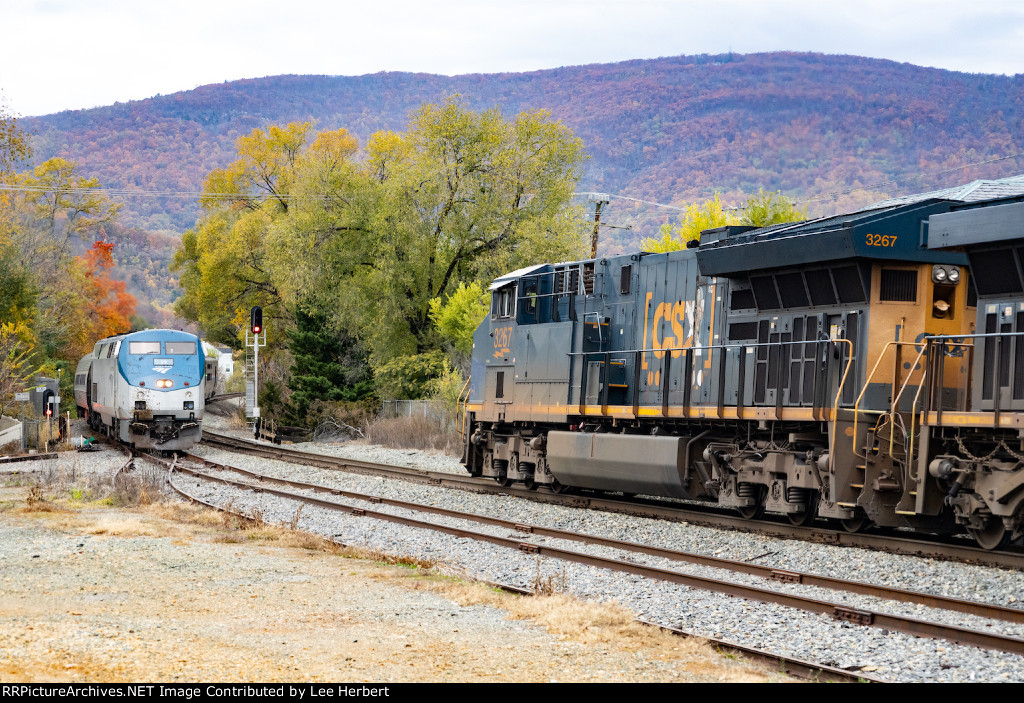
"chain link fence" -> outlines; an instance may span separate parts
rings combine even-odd
[[[23,448],[30,449],[44,450],[61,441],[62,437],[67,437],[67,419],[62,415],[57,418],[41,420],[30,418],[15,422],[11,429],[18,429],[14,434],[4,433],[2,445],[16,453],[21,452]]]
[[[442,401],[433,399],[423,400],[382,400],[381,416],[387,418],[414,417],[421,417],[443,421],[451,421],[451,414]]]

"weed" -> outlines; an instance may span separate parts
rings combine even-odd
[[[84,502],[92,499],[92,491],[82,487],[76,486],[70,490],[71,500],[77,502]]]
[[[297,509],[295,514],[289,524],[290,529],[296,530],[299,523],[302,512],[305,506],[305,503],[301,503]]]
[[[535,594],[548,596],[557,594],[566,593],[568,590],[567,578],[564,567],[556,574],[546,576],[542,576],[541,569],[541,560],[539,556],[535,560],[536,571],[534,579],[531,585],[531,589]]]
[[[455,455],[461,451],[461,442],[452,422],[446,418],[413,415],[408,417],[392,418],[378,417],[367,424],[365,430],[366,440],[370,443],[392,448],[425,449],[441,450],[448,454]]]

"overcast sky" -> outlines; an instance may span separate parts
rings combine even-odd
[[[681,0],[674,2],[654,0],[503,0],[373,0],[353,2],[334,0],[176,0],[169,2],[109,0],[2,0],[4,61],[0,62],[0,95],[15,113],[27,116],[95,106],[165,94],[227,80],[282,74],[358,75],[383,71],[410,71],[449,74],[532,70],[569,65],[686,54],[788,50],[861,55],[973,73],[1024,74],[1024,2],[1002,0]]]

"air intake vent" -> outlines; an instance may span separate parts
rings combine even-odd
[[[917,270],[883,269],[881,270],[880,287],[880,300],[898,302],[917,302]]]

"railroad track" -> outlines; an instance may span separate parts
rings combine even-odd
[[[433,530],[459,537],[473,539],[530,553],[595,566],[691,585],[690,578],[700,582],[710,583],[701,577],[689,577],[683,574],[568,550],[537,545],[481,533],[475,530],[442,525],[383,512],[351,506],[336,502],[211,475],[183,465],[177,459],[173,461],[152,457],[170,469],[169,483],[173,490],[188,500],[247,519],[252,517],[242,512],[198,498],[172,480],[175,473],[237,489],[272,495],[356,516],[384,520],[393,523]],[[697,636],[710,641],[718,648],[777,666],[787,674],[818,681],[841,682],[883,682],[861,672],[851,671],[772,653],[720,639],[689,633],[679,629],[642,621],[680,636]],[[369,503],[401,508],[410,511],[432,513],[492,526],[524,528],[507,521],[424,505],[343,491],[324,486],[276,478],[220,464],[189,454],[186,459],[219,471],[236,473],[257,482],[274,484],[351,498]],[[543,528],[536,528],[536,535],[558,532],[560,538],[599,544],[614,544],[626,549],[628,543],[559,531],[547,531]],[[492,583],[496,588],[524,595],[534,595],[531,591],[506,584]],[[721,592],[729,592],[732,588],[723,581]],[[643,545],[632,545],[639,548],[643,551]]]
[[[883,612],[854,608],[842,603],[715,578],[695,575],[655,566],[480,532],[476,529],[428,522],[420,519],[350,505],[269,487],[268,484],[343,497],[372,504],[443,516],[472,524],[504,528],[525,535],[541,536],[657,557],[677,562],[684,561],[762,577],[768,580],[789,584],[820,587],[1017,623],[1024,622],[1024,611],[1005,607],[806,573],[774,570],[769,567],[693,554],[556,529],[523,524],[501,519],[416,503],[351,492],[325,486],[273,477],[229,466],[191,455],[189,459],[203,466],[244,476],[250,481],[235,481],[182,466],[175,468],[178,472],[238,489],[260,492],[360,517],[367,517],[471,539],[523,552],[645,577],[750,600],[781,605],[831,617],[852,623],[972,646],[1024,655],[1024,639],[983,629],[974,629]]]
[[[248,440],[203,430],[203,444],[232,451],[324,469],[387,477],[424,484],[449,487],[483,493],[505,494],[539,502],[620,513],[641,517],[678,521],[738,531],[756,532],[767,536],[800,539],[813,542],[871,549],[909,556],[943,559],[1024,570],[1024,552],[1020,548],[992,551],[982,549],[965,539],[931,538],[916,535],[912,537],[902,536],[896,531],[852,533],[816,525],[802,527],[768,519],[752,521],[712,508],[652,499],[640,501],[595,493],[569,494],[500,486],[494,480],[442,472],[436,472],[340,458],[283,447],[270,447]]]

